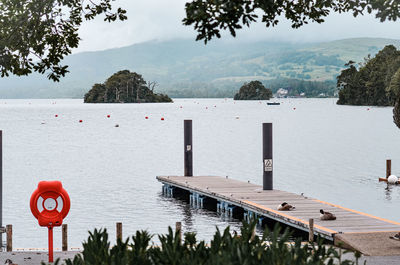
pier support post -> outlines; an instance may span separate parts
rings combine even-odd
[[[311,218],[309,220],[309,242],[312,243],[314,242],[314,220],[315,219]]]
[[[263,123],[263,190],[273,190],[273,160],[272,135],[272,123]]]
[[[7,225],[6,228],[6,241],[7,239],[6,250],[8,252],[12,252],[12,225]]]
[[[68,238],[67,231],[68,229],[67,224],[63,224],[62,227],[62,251],[68,251]]]
[[[122,241],[122,224],[121,222],[117,222],[116,225],[116,237],[117,241],[120,240]]]
[[[388,178],[391,174],[391,161],[392,160],[388,159],[386,161],[386,178]]]
[[[178,235],[181,242],[182,239],[182,227],[181,222],[176,222],[176,232]]]
[[[184,120],[184,176],[193,176],[193,157],[192,152],[193,148],[192,143],[192,120]]]

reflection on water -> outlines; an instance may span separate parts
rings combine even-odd
[[[392,199],[391,195],[392,191],[392,185],[388,184],[386,184],[385,191],[386,200],[391,201]]]

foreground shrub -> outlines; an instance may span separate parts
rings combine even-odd
[[[262,236],[253,235],[254,224],[243,223],[240,236],[232,235],[228,227],[222,233],[218,228],[209,245],[202,241],[198,242],[194,233],[186,233],[182,241],[179,234],[174,232],[169,226],[167,234],[159,235],[159,244],[150,244],[152,236],[147,231],[137,231],[131,240],[122,241],[118,240],[117,244],[110,249],[110,244],[108,240],[107,230],[95,230],[83,244],[83,252],[75,256],[73,260],[67,260],[66,265],[189,265],[258,265],[262,264],[271,265],[351,265],[355,263],[349,260],[341,261],[341,255],[331,246],[322,246],[322,240],[318,240],[317,245],[302,244],[300,238],[291,242],[289,230],[285,230],[283,234],[278,225],[272,232],[267,229]]]

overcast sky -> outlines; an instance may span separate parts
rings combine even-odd
[[[190,38],[194,41],[196,34],[191,26],[183,26],[181,22],[185,15],[184,8],[185,0],[117,0],[112,4],[125,8],[128,13],[128,21],[108,23],[99,18],[93,21],[85,22],[80,31],[81,40],[80,47],[73,52],[101,50],[125,46],[150,40],[164,40],[178,38]],[[381,23],[371,15],[355,18],[350,14],[333,14],[328,17],[325,23],[320,24],[314,23],[305,26],[299,29],[292,29],[287,21],[282,20],[276,28],[267,28],[261,23],[253,23],[249,29],[239,31],[235,41],[258,40],[263,40],[301,42],[314,42],[359,37],[376,37],[400,39],[400,21]],[[234,40],[227,33],[222,40]],[[220,41],[216,39],[212,41]]]

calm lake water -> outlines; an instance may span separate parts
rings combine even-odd
[[[274,122],[274,184],[276,188],[312,197],[400,222],[400,186],[394,186],[388,189],[386,184],[378,182],[378,178],[385,175],[385,160],[391,157],[393,174],[400,175],[400,131],[392,121],[392,108],[337,106],[334,99],[280,99],[281,106],[267,106],[259,101],[235,102],[230,99],[178,99],[172,104],[83,104],[81,100],[0,100],[0,117],[4,148],[4,196],[3,224],[13,224],[14,248],[47,247],[47,229],[39,227],[29,208],[29,198],[40,180],[61,180],[71,199],[71,210],[65,221],[69,226],[69,246],[80,247],[82,241],[87,238],[87,231],[102,227],[108,228],[111,240],[115,239],[115,222],[122,221],[124,237],[132,234],[139,229],[146,229],[153,233],[163,233],[177,221],[181,221],[184,231],[196,231],[201,239],[209,239],[215,230],[215,226],[224,227],[229,225],[214,213],[192,209],[183,202],[161,197],[161,184],[155,180],[155,175],[183,175],[183,119],[193,119],[194,175],[219,175],[260,184],[262,183],[262,122]],[[61,246],[61,228],[55,228],[55,247]],[[230,222],[235,228],[239,225],[234,222]]]

